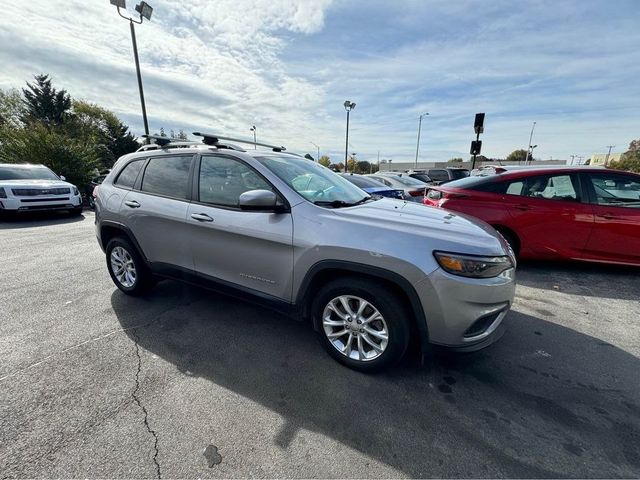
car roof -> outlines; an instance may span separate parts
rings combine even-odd
[[[19,163],[21,164],[7,163],[0,163],[0,167],[4,167],[23,168],[31,168],[42,167],[49,168],[42,164],[41,164]]]

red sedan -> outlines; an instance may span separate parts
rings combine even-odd
[[[502,233],[517,254],[524,259],[565,259],[633,265],[640,265],[640,175],[631,173],[592,167],[557,167],[512,170],[486,177],[469,177],[439,186],[429,188],[424,200],[425,204],[463,213],[482,219]]]

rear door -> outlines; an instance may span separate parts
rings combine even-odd
[[[165,155],[150,158],[132,189],[127,193],[121,206],[124,223],[130,228],[148,260],[158,266],[175,266],[191,270],[193,269],[193,261],[188,240],[185,223],[190,197],[190,178],[193,160],[193,155]]]
[[[512,180],[508,183],[504,198],[512,220],[512,224],[521,241],[523,255],[532,254],[537,257],[560,258],[578,258],[582,256],[593,227],[594,220],[592,208],[584,196],[578,175],[567,173],[559,173],[530,176]]]
[[[194,201],[189,207],[187,222],[197,272],[234,286],[238,286],[287,301],[291,301],[291,282],[293,267],[293,223],[291,213],[282,213],[241,210],[238,205],[240,195],[247,191],[259,189],[271,190],[280,195],[267,180],[241,159],[227,155],[214,155],[201,156],[194,189]]]
[[[581,175],[588,187],[595,215],[594,228],[586,247],[586,256],[590,259],[617,262],[640,264],[640,176],[613,172],[590,172]]]

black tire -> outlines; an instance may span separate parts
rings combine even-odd
[[[148,292],[156,285],[156,280],[139,253],[129,240],[123,237],[115,237],[108,242],[106,249],[106,258],[107,268],[114,284],[123,292],[128,295],[139,296]],[[111,258],[113,250],[118,247],[124,249],[130,258],[135,269],[135,280],[132,285],[124,285],[118,278],[113,270]]]
[[[69,210],[69,215],[73,217],[80,216],[83,212],[83,208],[81,205],[80,207]]]
[[[373,281],[358,277],[345,277],[331,282],[324,286],[317,294],[312,306],[314,324],[316,328],[321,344],[334,359],[350,368],[364,372],[374,372],[396,363],[401,359],[406,352],[410,336],[410,320],[411,316],[405,302],[393,292],[377,284]],[[323,323],[323,316],[325,309],[330,302],[340,296],[347,296],[358,297],[365,300],[382,315],[388,335],[388,340],[383,352],[376,357],[369,360],[361,360],[350,358],[340,351],[328,338]],[[357,336],[363,334],[353,330],[361,327],[352,322],[349,327],[354,333],[353,340],[358,341]],[[372,350],[362,337],[363,348]],[[339,332],[342,327],[327,327],[334,328]],[[343,338],[345,345],[349,337]],[[372,321],[372,328],[376,328]],[[366,335],[369,339],[373,337]]]

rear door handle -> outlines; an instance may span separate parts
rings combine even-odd
[[[139,208],[140,206],[140,204],[136,201],[134,200],[124,201],[125,205],[126,205],[131,208]]]
[[[195,214],[191,214],[191,218],[201,222],[213,222],[213,218],[212,218],[206,214],[202,213],[193,213]]]
[[[513,207],[519,210],[524,211],[531,210],[531,208],[529,205],[525,204],[518,204],[520,205],[516,205]]]

